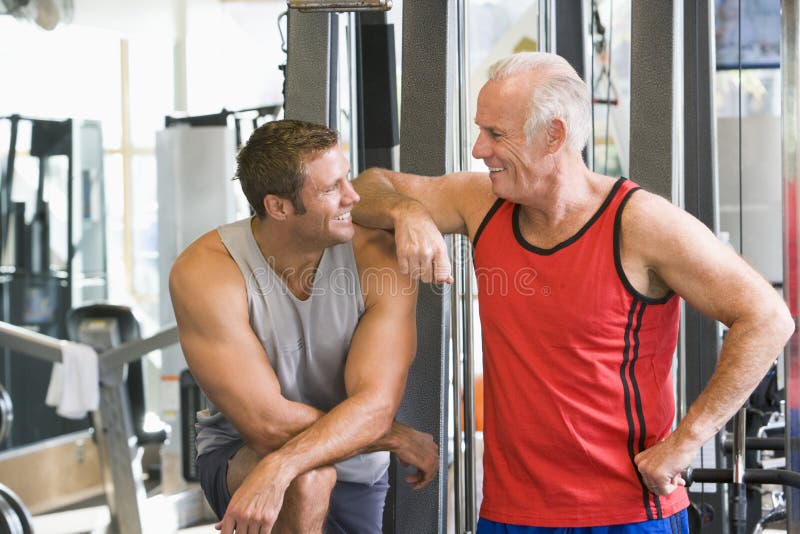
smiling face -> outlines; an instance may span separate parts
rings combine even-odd
[[[529,141],[526,135],[525,127],[530,101],[530,83],[534,83],[529,76],[520,75],[486,82],[479,94],[475,121],[481,131],[473,147],[472,154],[476,159],[482,159],[489,169],[493,193],[499,197],[513,201],[518,201],[545,185],[547,173],[552,172],[552,162],[546,149],[547,132],[543,129],[537,130]]]
[[[349,180],[350,166],[339,146],[338,145],[318,154],[305,164],[306,177],[300,192],[300,197],[305,210],[302,214],[293,214],[294,232],[300,243],[323,247],[349,241],[353,237],[354,229],[350,212],[359,199]]]

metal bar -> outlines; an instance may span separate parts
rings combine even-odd
[[[67,179],[67,257],[66,266],[68,290],[66,296],[65,309],[70,310],[73,306],[73,295],[76,291],[75,284],[76,275],[74,266],[74,262],[76,253],[75,236],[76,231],[74,218],[75,204],[75,190],[76,185],[75,174],[76,167],[75,162],[76,156],[80,157],[75,148],[80,142],[78,128],[75,121],[68,119],[69,147]],[[47,259],[41,267],[42,272],[49,272],[50,268],[49,261],[49,235],[48,242],[42,243],[43,250],[42,257]],[[79,179],[77,182],[82,189],[84,186],[83,179]],[[57,335],[65,335],[65,325]],[[44,165],[45,161],[43,157],[39,165]],[[51,222],[48,215],[47,224]],[[44,188],[43,182],[41,194]],[[81,234],[84,229],[80,228]],[[79,239],[83,238],[82,234]]]
[[[746,426],[746,408],[741,408],[734,418],[733,461],[733,482],[737,484],[743,483],[745,467],[745,448]]]
[[[285,117],[329,126],[330,108],[336,104],[330,101],[331,72],[336,66],[331,64],[330,50],[332,35],[332,13],[303,13],[290,9],[288,16],[288,44],[286,78]]]
[[[786,470],[770,469],[745,469],[743,480],[745,484],[771,484],[789,486],[793,488],[800,488],[800,473]],[[690,469],[682,475],[688,487],[695,483],[712,483],[725,484],[730,483],[733,477],[733,469],[710,469],[706,468],[698,469]],[[793,532],[790,528],[789,532]]]
[[[0,346],[7,348],[11,350],[21,352],[40,359],[49,361],[54,363],[58,363],[62,361],[62,348],[63,344],[72,342],[59,340],[24,328],[0,321]]]
[[[548,0],[538,0],[537,23],[537,51],[547,51],[546,34],[546,26],[545,17],[546,7]]]
[[[556,22],[556,0],[548,0],[547,9],[548,16],[547,23],[547,52],[556,53],[557,43],[557,34],[558,34]]]
[[[539,0],[538,5],[538,24],[537,47],[539,51],[552,52],[556,52],[555,39],[556,39],[555,0]]]
[[[585,9],[583,0],[561,0],[556,3],[555,21],[556,31],[556,53],[566,59],[573,67],[581,78],[586,79],[586,53],[590,47],[586,43],[586,30],[589,26],[589,22],[585,15],[588,11],[591,15],[591,10]]]
[[[673,81],[674,72],[673,57],[675,23],[673,2],[665,2],[661,0],[640,0],[631,3],[632,24],[631,28],[630,115],[630,176],[649,191],[670,199],[672,195],[673,165]]]
[[[472,351],[472,309],[471,302],[472,296],[471,277],[470,244],[466,236],[460,235],[454,238],[453,263],[457,298],[453,300],[457,308],[453,313],[458,319],[453,326],[453,335],[459,340],[458,347],[454,349],[454,363],[459,363],[459,369],[453,368],[454,384],[460,370],[462,375],[463,407],[460,411],[464,418],[463,438],[464,442],[464,454],[456,456],[462,461],[457,465],[456,488],[464,493],[456,499],[456,506],[463,504],[463,514],[457,514],[457,532],[473,533],[477,526],[476,493],[476,463],[475,434],[474,355]],[[459,108],[458,136],[459,158],[458,166],[461,171],[468,171],[470,162],[469,117],[470,104],[469,99],[469,53],[466,35],[468,24],[468,1],[460,0],[456,2],[457,18],[457,67]],[[455,435],[454,442],[461,446],[461,432]]]
[[[173,325],[148,338],[129,342],[107,351],[100,355],[101,366],[107,369],[123,365],[139,359],[144,355],[152,351],[167,347],[179,341],[177,326]]]
[[[358,34],[360,24],[357,13],[350,13],[348,17],[347,29],[348,47],[347,55],[348,59],[349,97],[349,133],[351,176],[355,177],[361,170],[359,152],[358,131],[362,124],[359,111],[359,74],[360,52],[358,48]]]
[[[403,26],[402,85],[400,171],[428,176],[439,176],[452,170],[453,98],[455,94],[455,39],[452,15],[455,11],[455,0],[436,1],[410,1],[402,3]],[[431,433],[439,444],[446,443],[449,428],[448,413],[449,402],[450,358],[447,353],[450,297],[443,295],[442,288],[421,284],[417,307],[417,356],[409,371],[405,396],[397,417],[420,430]],[[446,454],[440,454],[439,478],[422,490],[414,491],[402,484],[397,486],[394,504],[397,509],[396,532],[446,532],[448,466]]]
[[[328,52],[329,56],[328,62],[329,66],[328,93],[328,119],[326,123],[329,128],[338,132],[340,127],[339,124],[340,100],[339,93],[339,39],[340,15],[332,12],[329,16],[330,24]]]
[[[462,417],[464,413],[462,402],[462,361],[463,347],[462,330],[460,326],[462,319],[461,295],[457,288],[460,278],[458,273],[454,273],[455,277],[454,283],[455,287],[451,287],[451,308],[450,312],[452,348],[453,425],[453,463],[454,513],[455,533],[460,534],[464,532],[464,508],[465,504],[464,495],[464,450],[462,446]],[[457,265],[458,252],[463,235],[452,235],[451,240],[451,255],[454,265]]]
[[[782,167],[784,194],[784,294],[793,317],[797,324],[800,305],[799,277],[800,253],[798,249],[798,198],[800,194],[800,147],[798,143],[800,122],[800,0],[781,0],[782,24],[781,45],[782,121]],[[786,466],[793,471],[800,471],[800,448],[797,444],[800,439],[800,338],[796,329],[786,348],[784,355],[786,403]],[[800,532],[800,490],[792,489],[787,493],[787,531]]]
[[[745,448],[746,426],[746,410],[743,406],[734,418],[734,437],[732,490],[731,495],[732,499],[729,520],[731,534],[745,534],[747,521],[747,492],[744,480],[745,476]]]
[[[786,441],[785,437],[766,437],[762,438],[756,437],[745,437],[745,445],[747,449],[762,451],[768,450],[773,451],[784,451],[786,448]],[[724,436],[721,442],[722,447],[724,452],[728,453],[733,450],[733,440],[728,436]]]
[[[7,245],[8,238],[11,204],[11,198],[13,186],[14,172],[16,153],[16,148],[20,116],[16,115],[12,115],[6,118],[10,121],[10,135],[9,150],[6,161],[6,166],[5,179],[0,184],[0,261]]]
[[[681,139],[683,157],[680,163],[683,179],[660,189],[666,197],[671,189],[673,201],[702,222],[715,234],[719,229],[716,153],[717,149],[713,83],[714,64],[713,53],[713,23],[714,3],[710,0],[682,0],[682,24],[674,23],[681,26],[683,66],[674,70],[682,73],[683,89],[677,91],[682,97],[682,105],[676,106],[683,119]],[[678,420],[685,418],[688,407],[694,402],[708,382],[716,366],[719,350],[720,334],[717,322],[682,302],[677,379]],[[727,485],[718,490],[712,487],[696,487],[688,495],[696,506],[706,505],[720,511],[728,509]],[[695,468],[714,468],[723,465],[723,454],[716,438],[707,442],[693,464]],[[720,534],[728,529],[721,511],[703,528],[710,534]],[[649,156],[644,142],[637,152],[631,151],[631,157],[641,158]],[[639,120],[647,120],[645,108],[639,108]],[[646,76],[647,66],[642,63],[640,75]],[[637,135],[632,132],[631,144],[638,140]],[[632,159],[631,168],[636,167]]]
[[[459,152],[459,171],[468,171],[471,158],[469,131],[469,126],[471,122],[469,115],[470,108],[469,95],[469,49],[466,34],[468,23],[468,0],[458,0],[456,4],[457,14],[457,45],[458,65],[457,69],[459,108],[458,140]]]
[[[474,391],[475,381],[474,358],[471,341],[472,335],[472,293],[471,252],[470,245],[466,236],[461,236],[461,252],[458,259],[461,282],[462,330],[462,343],[464,358],[464,402],[465,424],[464,428],[465,440],[465,475],[464,482],[465,518],[466,532],[471,533],[477,530],[476,472],[475,423],[475,396]]]
[[[122,372],[121,367],[116,375],[116,384],[101,384],[99,408],[92,413],[97,438],[104,484],[114,529],[121,534],[140,534],[143,530],[143,516],[146,494],[143,481],[141,464],[138,454],[136,440],[131,438],[134,434],[126,390],[122,380]]]
[[[51,362],[58,363],[62,361],[62,347],[66,344],[76,344],[70,341],[60,340],[24,328],[0,321],[0,346]],[[146,339],[132,341],[110,350],[100,355],[101,364],[106,368],[111,368],[129,363],[154,350],[166,347],[178,342],[177,326],[171,326]]]
[[[322,11],[326,12],[331,11],[388,11],[392,6],[392,0],[337,0],[333,1],[325,0],[288,0],[288,7],[291,9],[297,9],[303,12]]]

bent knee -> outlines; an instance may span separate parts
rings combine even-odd
[[[303,496],[315,497],[330,494],[337,480],[337,476],[335,468],[331,466],[326,466],[320,468],[314,469],[296,478],[292,485],[295,486],[296,490]]]

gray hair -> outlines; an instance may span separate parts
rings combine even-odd
[[[586,144],[591,133],[591,100],[589,88],[565,59],[555,54],[540,52],[521,52],[502,58],[490,66],[488,72],[488,79],[494,81],[538,70],[547,71],[547,75],[538,79],[530,89],[530,102],[524,129],[529,142],[536,132],[554,119],[560,118],[565,121],[567,128],[566,144],[571,151],[580,152]]]

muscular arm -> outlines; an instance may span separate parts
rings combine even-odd
[[[264,455],[278,449],[317,421],[325,413],[307,404],[291,401],[281,395],[280,386],[262,345],[250,327],[245,286],[240,272],[213,232],[200,239],[178,258],[170,274],[170,291],[178,325],[181,345],[192,373],[208,397],[239,431],[244,441],[259,454]],[[403,452],[412,440],[423,441],[423,436],[404,425],[395,423],[369,446],[370,450],[385,450]]]
[[[346,399],[274,453],[265,458],[265,462],[281,466],[281,471],[291,478],[318,466],[333,463],[368,447],[383,438],[389,440],[392,421],[403,394],[408,368],[416,350],[416,328],[415,323],[416,289],[410,279],[397,273],[391,258],[390,239],[382,232],[369,231],[371,237],[356,245],[366,308],[352,339],[345,370]]]
[[[290,401],[281,395],[280,386],[263,347],[250,327],[245,282],[238,268],[225,250],[216,233],[212,232],[202,237],[188,248],[176,261],[170,274],[170,292],[177,321],[181,346],[190,369],[206,395],[240,432],[244,441],[260,454],[275,450],[316,421],[323,413],[307,404]]]
[[[430,437],[392,422],[403,394],[408,368],[416,350],[416,287],[409,278],[398,273],[392,254],[391,237],[386,232],[360,229],[354,241],[366,309],[359,322],[350,344],[345,371],[346,399],[276,450],[261,459],[233,496],[220,528],[226,533],[253,523],[269,531],[279,512],[284,493],[294,478],[315,468],[331,464],[365,450],[385,448],[398,452],[405,459],[423,461],[420,477],[412,480],[419,487],[426,485],[435,475],[439,455]]]
[[[480,221],[495,199],[491,192],[491,185],[485,173],[458,173],[432,178],[374,168],[366,171],[354,180],[353,184],[362,199],[352,211],[355,221],[366,226],[395,230],[399,270],[425,282],[451,282],[451,268],[442,234],[459,233],[473,235]]]
[[[682,482],[676,475],[687,467],[700,447],[718,432],[744,403],[777,357],[794,329],[794,323],[785,305],[772,287],[744,261],[722,243],[700,222],[662,199],[644,192],[637,192],[632,198],[623,215],[623,257],[637,258],[646,269],[700,312],[730,327],[721,350],[716,368],[709,382],[670,437],[665,441],[639,454],[635,459],[646,483],[658,488],[659,493],[667,494]]]

